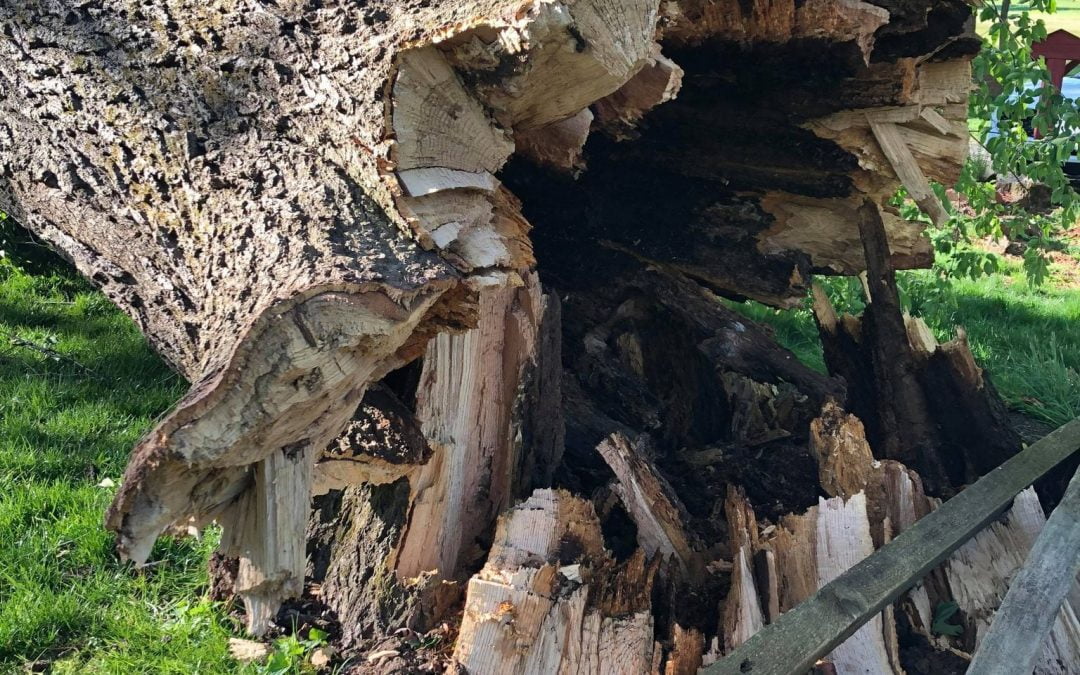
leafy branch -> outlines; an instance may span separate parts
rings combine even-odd
[[[930,232],[943,274],[972,276],[997,271],[996,259],[971,247],[973,239],[1005,236],[1025,243],[1024,269],[1031,282],[1041,285],[1050,270],[1044,252],[1054,247],[1058,234],[1080,218],[1080,202],[1062,165],[1080,150],[1080,113],[1072,100],[1067,99],[1054,87],[1044,60],[1033,58],[1033,45],[1047,38],[1045,22],[1032,19],[1031,12],[1055,12],[1057,0],[1033,0],[1022,10],[1012,14],[1010,0],[999,3],[983,1],[978,10],[980,20],[990,23],[980,54],[973,60],[974,89],[970,98],[969,116],[974,137],[987,151],[996,174],[1027,178],[1028,183],[1041,185],[1049,196],[1045,208],[1034,207],[1022,200],[1010,203],[999,199],[994,184],[983,180],[983,167],[969,161],[954,189],[965,198],[966,208],[959,209],[944,200],[951,217],[945,229]]]

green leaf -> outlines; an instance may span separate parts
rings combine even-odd
[[[954,600],[937,605],[931,630],[934,634],[954,637],[962,634],[963,630],[962,626],[947,622],[958,612],[959,608],[958,604]]]

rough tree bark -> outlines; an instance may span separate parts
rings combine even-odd
[[[136,320],[153,347],[191,383],[191,390],[136,448],[108,518],[122,554],[143,563],[158,535],[218,521],[252,632],[268,630],[282,601],[317,583],[319,600],[336,613],[347,650],[402,626],[422,630],[466,595],[455,658],[474,672],[549,670],[693,672],[804,596],[772,594],[755,609],[754,590],[811,573],[777,542],[816,521],[872,519],[841,560],[818,560],[805,592],[890,535],[873,511],[883,498],[833,490],[854,470],[829,449],[825,410],[849,405],[873,430],[856,455],[902,456],[883,424],[900,429],[919,408],[864,402],[895,384],[880,355],[908,350],[905,391],[933,389],[995,425],[1001,420],[995,397],[961,348],[908,343],[911,331],[888,294],[874,296],[873,331],[842,333],[850,369],[830,358],[831,377],[812,371],[722,300],[750,298],[782,309],[802,303],[814,274],[870,273],[887,285],[893,269],[926,266],[931,254],[920,228],[883,206],[902,183],[918,198],[927,179],[954,179],[965,155],[968,60],[979,44],[962,0],[677,0],[372,0],[366,3],[242,0],[44,1],[0,4],[0,207],[52,244]],[[898,662],[885,617],[873,648],[850,651],[845,662]],[[944,471],[945,489],[991,467],[992,458],[966,458],[963,475]],[[811,507],[818,510],[782,530],[763,524]],[[961,444],[962,421],[937,432]]]

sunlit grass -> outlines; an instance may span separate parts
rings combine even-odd
[[[1007,262],[1003,274],[974,279],[958,279],[939,286],[929,271],[901,272],[900,283],[904,304],[914,314],[923,318],[941,341],[953,338],[956,325],[965,327],[974,356],[987,371],[1002,396],[1012,408],[1054,425],[1061,425],[1080,415],[1080,289],[1056,286],[1054,281],[1038,289],[1028,284],[1019,265]],[[824,372],[821,349],[812,315],[807,309],[779,311],[752,302],[734,306],[747,315],[772,325],[779,340],[807,364]],[[826,283],[839,309],[851,311],[860,309],[857,294],[844,279]]]
[[[101,519],[116,487],[100,486],[105,478],[118,483],[131,446],[181,394],[185,385],[153,354],[131,321],[85,283],[65,274],[29,275],[0,260],[0,672],[18,672],[33,662],[48,662],[55,673],[230,673],[236,666],[227,655],[228,621],[205,599],[206,563],[213,540],[162,540],[154,549],[151,566],[140,572],[119,561]]]

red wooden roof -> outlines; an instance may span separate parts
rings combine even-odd
[[[1063,29],[1059,29],[1049,34],[1045,41],[1033,44],[1033,51],[1035,55],[1044,57],[1048,59],[1058,59],[1073,60],[1080,59],[1080,38]]]
[[[1054,85],[1060,92],[1064,77],[1078,65],[1080,65],[1080,38],[1066,30],[1060,29],[1049,34],[1045,40],[1032,46],[1033,55],[1037,57],[1044,57]]]

